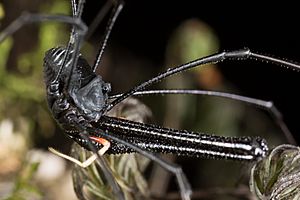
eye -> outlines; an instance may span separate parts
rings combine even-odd
[[[103,94],[105,94],[109,92],[110,92],[111,88],[110,84],[104,84],[102,88],[102,89]]]

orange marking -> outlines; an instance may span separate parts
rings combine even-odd
[[[103,138],[91,136],[89,138],[93,140],[98,143],[103,144],[101,145],[106,146],[110,144],[111,143],[107,140]]]

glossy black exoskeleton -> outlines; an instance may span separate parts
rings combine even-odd
[[[48,105],[52,112],[54,117],[63,128],[71,137],[80,131],[76,128],[77,124],[88,125],[90,126],[89,121],[97,122],[105,111],[105,107],[107,104],[108,96],[108,92],[110,92],[110,84],[104,82],[100,76],[95,74],[84,58],[79,54],[77,65],[71,73],[72,68],[71,63],[72,54],[68,55],[66,63],[58,80],[54,82],[58,73],[59,67],[63,62],[66,52],[66,48],[58,47],[59,48],[54,48],[47,51],[44,60],[44,77],[46,85]],[[71,77],[67,77],[71,75]]]
[[[106,110],[108,103],[108,94],[111,88],[109,83],[105,83],[99,75],[96,75],[83,57],[79,54],[77,65],[74,69],[72,75],[68,77],[71,73],[71,63],[72,54],[68,55],[66,63],[57,82],[54,81],[58,72],[59,67],[63,62],[66,52],[65,48],[59,47],[48,50],[44,60],[45,80],[47,87],[47,96],[48,104],[55,118],[69,136],[81,145],[88,149],[88,142],[80,137],[79,133],[83,131],[79,124],[85,127],[90,127],[96,130],[88,135],[91,136],[101,137],[100,131],[104,131],[116,135],[123,140],[148,151],[156,152],[171,153],[188,156],[250,160],[254,160],[258,158],[264,157],[268,149],[264,140],[260,138],[241,137],[243,138],[212,136],[211,135],[165,128],[153,125],[148,125],[136,122],[105,116]],[[107,153],[124,153],[133,152],[134,150],[122,144],[111,141],[111,146]],[[100,143],[95,143],[99,150],[103,147]],[[66,88],[67,84],[70,87]]]

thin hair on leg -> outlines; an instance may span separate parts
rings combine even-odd
[[[297,143],[294,137],[288,128],[285,122],[284,121],[281,113],[277,108],[272,101],[266,101],[259,99],[248,97],[230,93],[213,91],[201,90],[192,90],[184,89],[180,90],[174,89],[171,89],[167,90],[148,90],[140,91],[133,93],[133,96],[157,95],[171,95],[169,94],[178,95],[182,95],[180,94],[189,95],[201,95],[219,97],[238,101],[252,105],[265,110],[270,114],[273,119],[275,123],[281,130],[290,144],[292,144],[296,145]],[[115,99],[122,96],[124,94],[117,94],[109,97],[111,99]]]
[[[141,91],[153,84],[158,82],[165,78],[178,73],[192,68],[201,66],[206,64],[223,62],[225,60],[241,60],[252,59],[260,61],[265,61],[281,66],[294,70],[300,71],[300,66],[297,64],[272,57],[252,52],[247,48],[243,49],[230,51],[226,51],[218,53],[201,58],[195,60],[175,67],[171,67],[166,70],[168,71],[163,72],[156,76],[136,86],[125,93],[121,96],[117,98],[108,105],[106,109],[108,111],[112,109],[115,105],[127,98],[133,95],[136,91]]]

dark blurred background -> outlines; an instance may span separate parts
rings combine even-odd
[[[124,92],[137,84],[154,76],[170,67],[187,62],[192,56],[183,57],[187,44],[206,43],[193,41],[193,37],[181,42],[188,34],[184,27],[192,26],[192,30],[198,28],[207,31],[213,41],[207,45],[209,49],[193,56],[200,57],[224,50],[232,50],[248,47],[253,51],[289,60],[300,61],[299,51],[300,43],[298,23],[297,6],[286,2],[271,2],[264,5],[258,1],[246,1],[235,3],[212,1],[149,1],[127,0],[114,28],[98,72],[104,79],[112,84],[113,93]],[[13,37],[13,44],[4,47],[8,52],[1,50],[2,59],[0,107],[1,121],[10,120],[16,132],[26,137],[26,152],[30,149],[46,149],[51,146],[68,153],[72,142],[66,138],[59,127],[55,126],[45,102],[45,92],[42,80],[42,63],[44,52],[54,46],[65,45],[69,35],[67,27],[50,29],[32,25],[18,31]],[[273,101],[282,114],[284,120],[294,136],[299,141],[298,114],[300,110],[298,93],[300,82],[300,73],[274,65],[252,60],[248,61],[226,61],[215,66],[209,66],[213,71],[199,72],[195,69],[191,72],[184,72],[169,81],[163,81],[150,88],[172,88],[205,89],[229,92],[260,99]],[[229,136],[258,135],[265,137],[271,147],[287,142],[282,133],[268,114],[256,108],[223,99],[204,97],[191,98],[184,96],[178,99],[172,96],[141,98],[153,111],[155,123],[175,128],[183,128],[191,130]],[[180,158],[176,161],[182,164],[194,188],[209,188],[219,186],[236,186],[238,181],[244,177],[243,171],[244,164],[237,163],[185,158]],[[70,13],[69,1],[16,1],[6,0],[2,3],[5,13],[1,25],[1,30],[9,24],[24,11],[48,13]],[[105,27],[106,17],[84,46],[83,53],[90,63],[93,63]],[[103,1],[95,1],[87,0],[83,14],[83,19],[89,26],[103,5]],[[10,164],[1,167],[2,180],[12,180],[12,174],[22,170],[21,164],[17,162],[23,157],[25,150],[21,147],[15,159],[15,168]],[[6,155],[1,164],[9,163]],[[176,191],[176,184],[171,184],[170,188]],[[8,145],[8,138],[2,142]],[[12,144],[16,144],[16,139],[12,139]],[[247,184],[248,179],[244,179],[243,183]],[[205,77],[213,77],[207,81]],[[15,148],[19,145],[9,145]],[[216,77],[216,81],[209,82]],[[14,159],[12,153],[9,158]]]
[[[220,44],[219,51],[239,49],[244,47],[248,47],[254,51],[297,62],[299,61],[300,31],[297,27],[298,21],[296,6],[288,2],[282,2],[278,4],[274,2],[263,4],[258,1],[244,2],[239,2],[197,1],[140,1],[130,0],[125,2],[125,6],[114,28],[109,46],[117,45],[119,47],[139,58],[149,60],[152,64],[153,70],[158,72],[164,64],[166,46],[169,39],[174,30],[185,20],[192,18],[197,18],[208,24],[214,31],[219,39]],[[273,101],[278,108],[282,113],[286,122],[292,133],[297,137],[299,128],[296,117],[300,111],[299,102],[298,88],[300,84],[299,73],[272,65],[253,61],[227,61],[219,65],[219,69],[223,72],[224,76],[238,89],[240,94],[261,99]],[[99,9],[94,1],[87,1],[86,7],[89,11],[84,13],[89,15],[84,17],[88,23]],[[124,56],[117,52],[114,58],[118,59],[118,56]],[[115,88],[117,88],[118,83],[113,82]],[[132,79],[132,77],[125,77],[125,79]],[[123,86],[124,82],[120,81]]]

